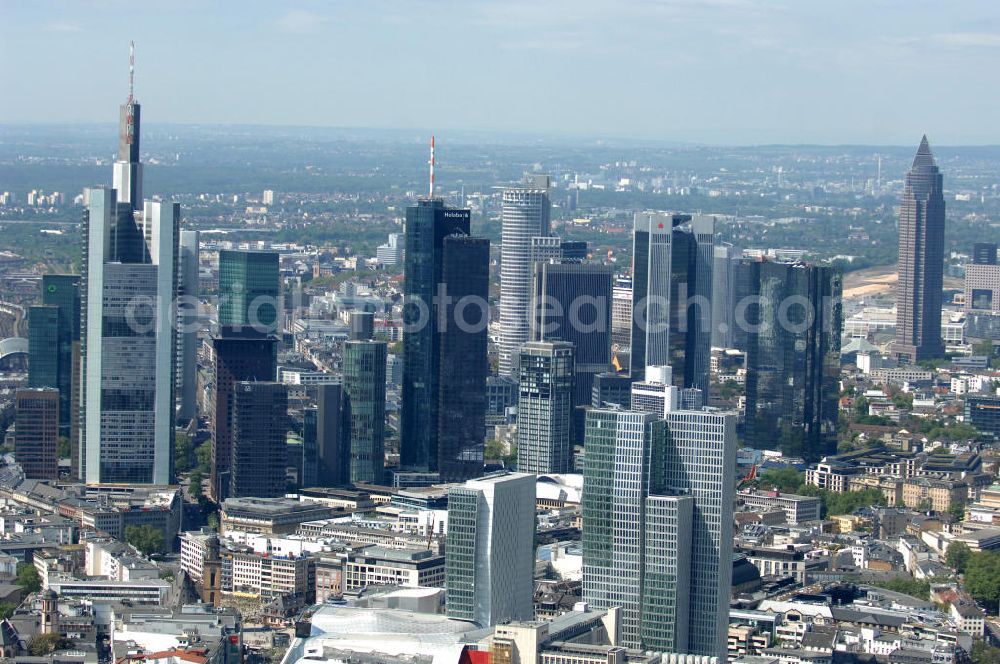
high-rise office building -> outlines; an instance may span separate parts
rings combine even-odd
[[[712,278],[711,301],[712,305],[711,334],[711,346],[719,348],[732,348],[734,323],[733,319],[735,307],[733,295],[733,268],[736,252],[730,243],[715,245]]]
[[[199,294],[199,232],[191,230],[181,230],[180,234],[178,259],[180,280],[178,291],[177,318],[179,329],[177,404],[178,420],[185,425],[197,416],[197,370]]]
[[[997,256],[998,244],[990,242],[978,242],[973,245],[972,263],[983,265],[996,265],[998,261]]]
[[[616,405],[628,407],[631,399],[631,385],[634,380],[631,376],[610,372],[594,376],[590,405],[594,408],[605,408],[611,405]]]
[[[141,211],[143,198],[142,193],[143,175],[140,160],[140,105],[134,98],[133,76],[134,72],[134,44],[130,49],[129,91],[128,99],[120,108],[118,153],[113,168],[113,189],[118,192],[118,202],[129,204],[132,210]]]
[[[573,451],[572,428],[574,370],[574,344],[562,341],[536,341],[523,344],[519,353],[520,360],[517,421],[517,460],[519,472],[540,474],[573,472]]]
[[[18,390],[15,394],[15,460],[21,467],[27,479],[57,480],[59,476],[58,465],[58,449],[60,405],[60,391],[54,388],[32,388]]]
[[[710,411],[679,411],[657,414],[618,409],[594,409],[587,413],[583,502],[583,599],[596,608],[621,607],[621,644],[650,650],[717,656],[725,655],[732,563],[731,555],[733,486],[736,448],[735,414]]]
[[[448,525],[445,579],[447,612],[450,618],[471,621],[483,627],[514,620],[529,620],[533,618],[535,510],[535,479],[533,475],[516,473],[471,480],[448,491]]]
[[[707,215],[683,215],[660,212],[636,213],[633,241],[633,314],[630,366],[632,376],[642,376],[646,366],[672,366],[674,383],[680,388],[696,388],[707,396],[710,378],[713,267],[714,259],[714,217]]]
[[[894,354],[902,360],[912,362],[941,357],[944,351],[941,335],[942,299],[944,256],[945,203],[943,195],[943,179],[924,135],[905,180],[899,219],[899,240],[896,337],[892,349]]]
[[[83,420],[80,434],[81,474],[87,483],[142,483],[165,484],[171,482],[174,424],[176,341],[173,319],[177,282],[176,264],[179,217],[179,204],[147,200],[142,214],[134,216],[131,205],[118,202],[115,189],[88,189],[89,206],[84,214],[84,274],[81,302],[82,319],[81,359]]]
[[[42,276],[42,305],[29,308],[29,387],[56,387],[60,394],[60,435],[75,440],[76,435],[72,432],[71,425],[76,418],[73,411],[78,407],[79,389],[76,384],[78,380],[80,327],[80,279],[78,275],[48,274]]]
[[[286,446],[288,394],[285,384],[274,382],[239,381],[234,384],[231,414],[232,448],[229,497],[280,497],[286,492],[286,473],[287,457]]]
[[[670,367],[661,367],[647,366],[644,379],[631,384],[631,409],[638,412],[652,413],[658,417],[666,417],[666,413],[680,409],[680,396],[676,386],[672,384],[672,373]]]
[[[307,487],[330,487],[343,485],[349,483],[349,451],[342,433],[343,424],[342,403],[342,385],[330,383],[316,385],[310,388],[315,403],[305,413],[313,421],[303,425],[312,438],[304,434],[304,447],[308,448],[304,453],[307,459],[314,459],[313,468],[304,463],[304,478],[302,484]]]
[[[440,199],[427,199],[407,208],[405,233],[404,288],[403,382],[401,393],[401,435],[400,460],[403,470],[437,472],[438,453],[440,344],[439,313],[435,297],[439,292],[442,277],[444,237],[457,234],[470,235],[470,210],[447,208]]]
[[[212,455],[211,460],[211,485],[213,497],[220,502],[226,498],[231,484],[230,473],[233,447],[232,414],[235,384],[244,381],[273,381],[276,376],[277,339],[248,328],[239,331],[229,330],[227,335],[213,338],[209,347],[211,355],[208,363],[212,370],[213,385],[210,410]]]
[[[388,237],[387,243],[378,246],[376,250],[376,259],[379,264],[388,267],[394,267],[402,264],[404,259],[404,246],[403,239],[400,234],[394,233],[390,233]]]
[[[615,281],[612,294],[613,299],[612,306],[612,341],[616,350],[628,354],[630,348],[632,321],[632,281],[631,277],[618,276]]]
[[[275,251],[219,250],[219,289],[218,322],[220,328],[249,326],[260,332],[275,334],[278,329],[278,316],[281,309],[280,290],[279,256]]]
[[[753,303],[735,313],[747,323],[742,349],[746,354],[746,408],[744,438],[748,445],[765,448],[778,447],[787,455],[813,462],[836,451],[840,359],[842,274],[837,268],[796,263],[779,263],[742,259],[735,266],[736,291]]]
[[[531,340],[536,341],[564,340],[574,345],[575,373],[573,407],[590,404],[593,378],[597,374],[608,371],[611,367],[611,310],[613,273],[609,266],[581,263],[537,262],[534,266],[534,272],[531,315]]]
[[[460,482],[480,476],[483,470],[486,406],[486,383],[489,373],[488,356],[489,239],[452,234],[443,240],[441,282],[446,290],[448,298],[443,307],[439,335],[439,421],[437,438],[438,452],[437,468],[442,482]]]
[[[349,315],[349,340],[371,340],[374,336],[374,313],[366,311],[352,311]]]
[[[343,352],[343,385],[344,439],[349,447],[349,481],[355,483],[383,484],[384,471],[385,402],[386,394],[385,376],[387,347],[384,341],[345,341]]]
[[[518,366],[516,354],[521,345],[529,340],[530,326],[530,309],[532,274],[532,238],[550,235],[549,176],[526,176],[522,186],[508,188],[503,192],[502,209],[501,271],[499,365],[499,374],[509,376],[515,372]]]

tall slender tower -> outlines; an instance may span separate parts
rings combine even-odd
[[[129,93],[127,101],[120,108],[119,133],[119,144],[117,158],[113,167],[113,187],[118,193],[118,202],[130,204],[133,210],[140,210],[142,206],[142,165],[140,161],[140,104],[134,99],[134,42],[131,42],[129,64]]]
[[[943,179],[924,135],[921,141],[907,176],[900,208],[896,337],[892,352],[901,360],[912,362],[943,356],[944,351],[941,334],[945,209],[943,193]]]
[[[179,204],[147,200],[142,215],[134,215],[130,203],[119,203],[114,189],[99,188],[86,191],[89,204],[84,217],[85,242],[81,333],[82,373],[81,474],[87,483],[137,483],[168,484],[172,479],[176,343],[173,315],[177,285],[176,262]]]
[[[197,364],[198,330],[199,231],[183,229],[180,233],[179,250],[179,296],[177,310],[177,319],[181,329],[179,333],[177,403],[178,420],[184,425],[197,416]]]
[[[406,210],[404,281],[404,339],[400,461],[405,470],[432,472],[438,471],[439,384],[441,341],[437,295],[442,282],[445,237],[457,234],[470,235],[470,210],[445,207],[441,199],[423,199]]]
[[[501,261],[501,271],[499,367],[500,374],[509,376],[516,372],[518,365],[516,356],[520,345],[529,340],[532,272],[531,254],[532,238],[550,235],[549,176],[526,176],[523,186],[508,188],[503,193]]]

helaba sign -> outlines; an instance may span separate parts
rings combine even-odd
[[[470,216],[470,212],[467,210],[444,210],[444,218],[466,218]]]

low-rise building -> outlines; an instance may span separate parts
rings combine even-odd
[[[443,587],[445,578],[445,557],[428,549],[394,549],[375,546],[369,546],[357,552],[350,553],[345,564],[344,590],[353,590],[372,585],[395,585],[409,587]]]
[[[332,507],[314,502],[305,502],[284,498],[243,498],[227,498],[221,506],[220,535],[238,532],[249,534],[280,535],[294,533],[302,523],[331,517],[334,511]]]
[[[785,512],[787,523],[794,525],[810,521],[817,521],[821,519],[822,502],[820,498],[811,496],[803,496],[792,494],[783,494],[777,491],[741,491],[736,497],[749,509],[765,511],[775,507],[781,508]]]

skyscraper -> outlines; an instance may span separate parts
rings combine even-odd
[[[219,336],[211,340],[209,364],[214,382],[210,412],[212,438],[211,483],[213,497],[220,502],[226,498],[231,484],[230,474],[233,444],[232,413],[235,383],[246,381],[272,382],[276,376],[276,362],[277,340],[250,328],[245,328],[240,331],[229,330],[227,336]]]
[[[550,235],[549,176],[526,176],[522,186],[508,188],[503,192],[501,258],[501,271],[499,369],[501,375],[510,375],[517,370],[516,354],[521,345],[529,340],[532,269],[531,257],[532,238]]]
[[[279,497],[285,494],[287,456],[286,447],[287,419],[287,388],[284,384],[273,382],[242,381],[234,383],[231,416],[233,440],[229,497]]]
[[[56,388],[33,388],[16,390],[15,399],[15,460],[21,467],[27,479],[57,480],[59,476],[58,467],[58,452],[60,393]]]
[[[76,275],[45,274],[42,278],[42,304],[30,307],[28,313],[29,331],[29,387],[51,387],[59,389],[59,435],[69,439],[71,458],[70,477],[78,477],[79,449],[78,451],[80,380],[79,373],[80,351],[80,277]]]
[[[836,451],[840,359],[842,274],[837,268],[796,263],[776,263],[742,259],[735,266],[736,291],[748,297],[751,305],[736,313],[738,319],[744,317],[746,365],[746,409],[744,437],[748,445],[766,448],[776,447],[789,456],[801,456],[811,463]]]
[[[448,493],[448,525],[445,579],[447,612],[450,618],[471,621],[483,627],[513,620],[528,620],[533,619],[535,510],[535,476],[526,474],[505,474],[467,481],[463,486],[450,489]]]
[[[547,341],[559,339],[572,343],[574,347],[575,373],[573,407],[590,404],[593,376],[611,369],[611,313],[613,274],[609,266],[581,263],[538,262],[534,266],[534,273],[531,315],[531,340],[536,341]]]
[[[312,487],[329,487],[342,485],[349,482],[349,450],[343,436],[342,385],[327,383],[315,385],[311,389],[315,403],[311,411],[314,420],[312,426],[315,439],[314,468],[305,467],[303,486]],[[310,441],[304,441],[304,447]]]
[[[406,215],[404,271],[404,292],[403,381],[401,393],[401,467],[407,470],[437,472],[438,453],[440,344],[439,317],[435,299],[442,279],[444,237],[456,234],[470,235],[470,210],[446,208],[440,199],[427,199],[407,208]]]
[[[199,265],[199,231],[181,230],[180,234],[178,259],[180,280],[178,291],[177,322],[179,329],[177,404],[178,419],[183,425],[197,417],[197,377]]]
[[[709,411],[674,411],[659,415],[619,409],[595,409],[588,412],[583,497],[583,599],[596,608],[622,607],[622,645],[652,650],[720,656],[725,654],[731,574],[732,507],[736,443],[734,414]]]
[[[127,101],[120,107],[119,130],[119,142],[117,158],[113,166],[113,189],[118,192],[118,202],[129,204],[132,210],[139,211],[142,207],[142,185],[143,181],[142,166],[140,162],[140,104],[134,99],[134,42],[130,47],[129,92]]]
[[[633,319],[630,368],[632,376],[642,376],[646,366],[672,366],[675,385],[681,388],[696,388],[707,396],[710,377],[714,235],[715,217],[707,215],[682,215],[660,212],[636,213],[633,243]]]
[[[442,283],[449,299],[443,305],[443,327],[439,328],[439,358],[438,457],[437,466],[442,482],[460,482],[480,476],[483,470],[486,406],[486,383],[489,373],[488,356],[489,239],[452,234],[443,240],[442,265]]]
[[[280,293],[279,257],[276,251],[219,250],[219,292],[218,323],[220,328],[249,326],[261,332],[272,334],[278,331],[278,314],[281,308]]]
[[[175,329],[172,325],[177,283],[176,262],[179,204],[147,200],[143,214],[134,216],[130,205],[118,203],[115,190],[99,188],[88,190],[89,206],[84,215],[85,248],[82,308],[82,380],[81,469],[86,483],[116,482],[166,484],[172,480],[172,465],[176,347]]]
[[[711,299],[712,303],[711,338],[711,346],[721,348],[733,348],[733,331],[734,325],[733,318],[735,306],[733,295],[733,263],[736,253],[732,245],[727,243],[715,246],[713,266]]]
[[[895,355],[902,360],[912,362],[941,357],[944,351],[941,335],[945,210],[943,191],[943,179],[924,135],[906,178],[900,207],[896,338],[892,348]]]
[[[998,244],[994,242],[976,242],[973,246],[973,258],[972,263],[982,265],[996,265],[998,261],[997,256]]]
[[[519,352],[520,366],[519,374],[517,428],[517,460],[519,472],[540,474],[573,472],[572,416],[573,412],[574,344],[562,341],[537,341],[523,344]]]
[[[386,386],[385,376],[387,347],[384,341],[345,341],[343,352],[343,389],[344,437],[349,448],[349,480],[353,483],[383,484],[384,466],[385,406]]]

